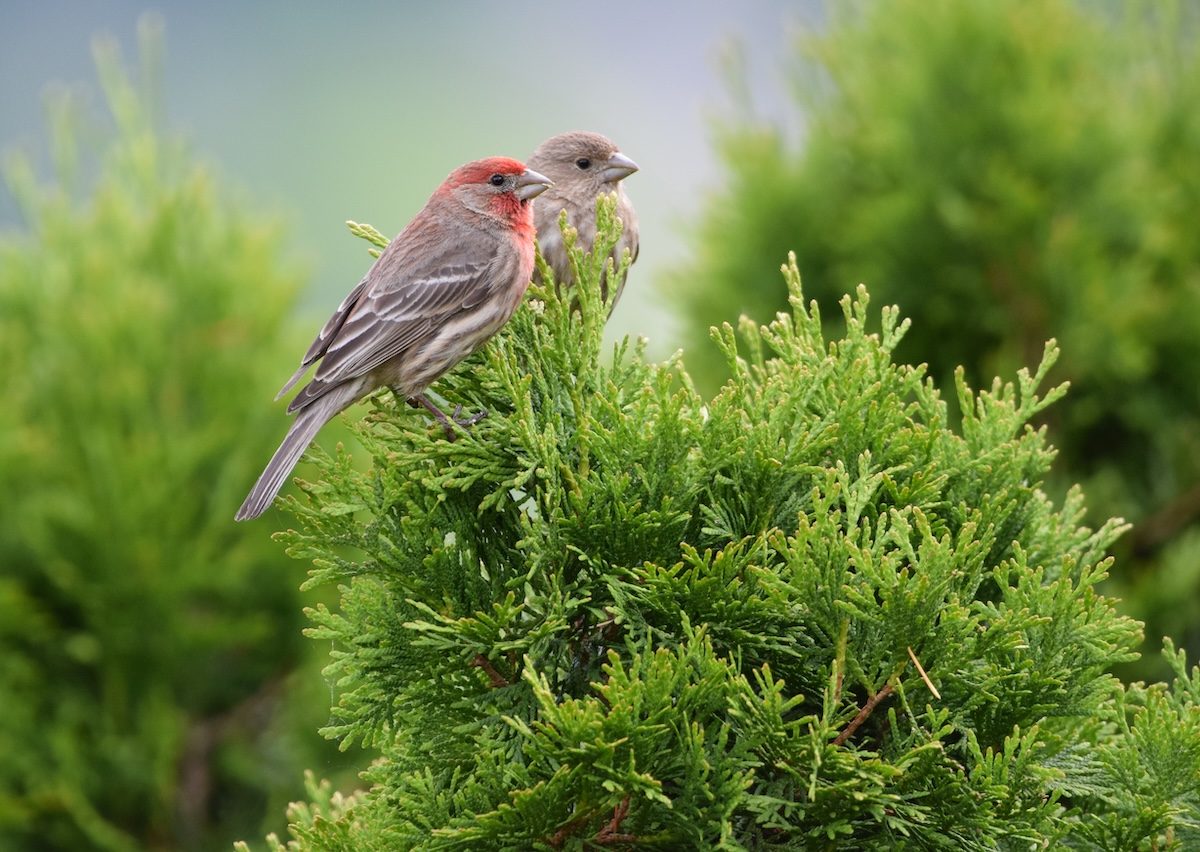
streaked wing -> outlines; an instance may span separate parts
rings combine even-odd
[[[630,250],[630,266],[638,259],[640,245],[637,230],[635,229],[628,233],[628,247]],[[621,260],[618,256],[618,262]]]
[[[299,368],[274,398],[278,399],[288,392],[303,376],[309,366],[322,357],[365,291],[369,280],[369,274],[364,276],[342,302],[322,328],[305,354]]]
[[[325,388],[367,374],[407,349],[421,344],[434,336],[442,325],[454,315],[472,308],[488,295],[490,262],[477,264],[461,263],[443,266],[422,277],[399,282],[381,281],[373,283],[357,301],[324,351],[324,356],[311,384],[291,404],[297,407],[320,395]]]
[[[624,197],[618,210],[618,214],[622,220],[623,226],[623,233],[618,248],[628,247],[630,251],[630,265],[637,261],[640,246],[638,220],[636,213],[628,198]],[[616,259],[620,262],[620,253]]]

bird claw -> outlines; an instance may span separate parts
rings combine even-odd
[[[474,425],[487,417],[490,413],[485,409],[481,409],[476,413],[465,418],[461,416],[462,408],[461,404],[455,406],[451,419],[460,426],[466,428]]]
[[[410,404],[425,408],[442,426],[448,441],[452,442],[458,437],[454,427],[456,423],[459,427],[466,428],[474,425],[487,416],[489,412],[485,409],[465,418],[461,416],[462,410],[461,404],[455,407],[453,414],[449,417],[426,397],[422,394],[409,399]]]

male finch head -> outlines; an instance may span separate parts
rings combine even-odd
[[[259,516],[271,505],[285,479],[322,426],[346,407],[384,386],[432,413],[453,440],[455,425],[468,425],[487,412],[462,420],[450,418],[424,396],[425,389],[495,334],[510,318],[522,300],[533,270],[535,234],[531,201],[551,185],[550,179],[510,158],[493,158],[465,164],[451,173],[407,227],[388,246],[323,327],[280,395],[291,389],[314,363],[320,362],[311,381],[300,390],[287,408],[297,419],[236,515],[238,521]]]
[[[618,150],[612,141],[595,132],[572,131],[552,137],[541,144],[528,160],[531,167],[547,175],[555,184],[535,204],[535,219],[539,246],[558,283],[571,286],[574,279],[559,227],[560,212],[566,210],[569,224],[578,231],[581,245],[590,251],[596,238],[595,203],[598,196],[615,192],[617,196],[617,214],[623,225],[622,235],[613,253],[614,260],[619,266],[624,250],[629,249],[632,262],[638,255],[638,226],[636,214],[622,184],[622,180],[638,170],[638,166]],[[625,284],[623,277],[611,302],[614,308]],[[606,280],[601,286],[607,299],[608,287]]]

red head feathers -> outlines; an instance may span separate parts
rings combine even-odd
[[[510,175],[521,175],[526,169],[525,165],[517,160],[505,157],[492,157],[463,165],[452,172],[443,184],[444,188],[453,189],[467,184],[478,183],[486,183],[493,174]]]

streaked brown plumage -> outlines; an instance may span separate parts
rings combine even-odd
[[[321,361],[312,379],[287,406],[297,419],[236,515],[237,521],[257,517],[272,504],[286,478],[322,426],[350,404],[385,386],[429,410],[453,438],[452,421],[423,395],[427,387],[490,338],[508,321],[522,300],[533,270],[535,232],[530,201],[551,185],[548,178],[509,158],[494,158],[468,163],[452,172],[408,226],[389,245],[324,326],[279,396],[291,389],[314,362]]]
[[[621,181],[638,170],[638,165],[622,154],[611,140],[597,133],[574,131],[552,137],[541,144],[529,158],[529,165],[551,179],[555,184],[535,203],[535,219],[539,247],[557,282],[570,286],[574,280],[559,226],[559,214],[565,208],[569,224],[579,232],[579,245],[590,251],[596,238],[595,203],[599,195],[615,192],[617,196],[617,213],[623,224],[622,235],[612,255],[618,266],[625,248],[630,251],[632,261],[638,257],[638,224],[636,214]],[[612,302],[614,309],[626,282],[623,277],[618,283]],[[607,299],[607,280],[601,285]]]

